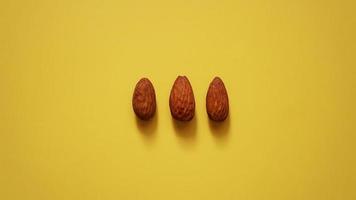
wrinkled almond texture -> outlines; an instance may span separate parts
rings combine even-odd
[[[178,76],[174,83],[174,84],[171,90],[169,102],[171,114],[172,114],[173,118],[180,121],[189,121],[194,117],[195,109],[195,101],[193,91],[189,81],[186,76]]]
[[[153,86],[149,79],[145,78],[142,78],[136,85],[133,95],[132,102],[133,109],[135,113],[140,119],[144,120],[148,120],[154,116],[156,109],[156,100],[155,91]]]
[[[215,77],[212,82],[211,82],[207,93],[206,100],[206,107],[208,115],[211,120],[218,121],[223,121],[227,118],[229,111],[229,104],[228,95],[225,86],[223,82],[219,77]]]

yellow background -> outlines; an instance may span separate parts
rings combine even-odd
[[[90,1],[80,0],[51,1],[1,0],[0,5],[0,200],[22,199],[47,200],[64,199],[310,199],[338,199],[347,200],[356,199],[356,105],[356,37],[355,1],[265,1],[261,0],[241,1],[155,1]],[[174,124],[170,115],[168,100],[170,89],[177,75],[188,75],[196,98],[196,118],[185,127]],[[209,82],[217,75],[222,77],[229,92],[231,111],[229,120],[219,126],[209,123],[205,109],[205,97]],[[143,76],[151,78],[156,90],[158,103],[156,119],[147,124],[137,121],[131,107],[132,92],[137,81]]]

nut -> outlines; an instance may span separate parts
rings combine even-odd
[[[207,93],[206,100],[206,107],[207,113],[210,119],[214,121],[223,121],[227,118],[229,111],[229,104],[228,95],[225,87],[223,82],[219,77],[215,77],[212,82],[211,82]]]
[[[181,121],[189,121],[194,117],[195,111],[195,101],[193,91],[190,83],[187,77],[185,76],[178,76],[174,83],[174,84],[171,90],[169,102],[171,114],[174,119]]]
[[[156,100],[155,91],[153,86],[149,79],[145,78],[142,78],[136,85],[133,95],[132,102],[133,109],[138,118],[142,119],[143,120],[148,120],[154,116],[156,109]]]

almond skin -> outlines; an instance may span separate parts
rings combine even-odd
[[[206,100],[206,107],[207,113],[210,119],[214,121],[224,121],[227,117],[229,113],[229,104],[228,95],[225,86],[223,82],[219,77],[215,77],[212,82],[211,82],[207,93]]]
[[[195,101],[193,91],[190,83],[187,77],[185,76],[178,76],[174,83],[171,90],[169,102],[171,114],[174,119],[181,121],[189,121],[194,117],[195,111]]]
[[[156,111],[156,97],[154,88],[152,84],[149,79],[145,78],[143,78],[139,80],[139,81],[136,85],[133,95],[132,99],[132,103],[133,109],[138,118],[142,119],[143,120],[148,120],[153,117]]]

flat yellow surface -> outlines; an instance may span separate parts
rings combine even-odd
[[[242,1],[137,1],[89,1],[79,0],[51,1],[1,0],[0,8],[0,200],[18,200],[143,199],[213,199],[332,200],[356,200],[356,1],[266,1],[262,0]],[[190,79],[196,99],[196,118],[185,126],[179,126],[172,121],[168,104],[169,92],[177,75],[186,75]],[[224,80],[230,99],[231,114],[229,120],[219,126],[209,123],[205,109],[205,97],[209,82],[217,75]],[[141,77],[150,77],[156,90],[158,105],[156,118],[146,124],[137,121],[131,107],[132,92],[136,83]]]

